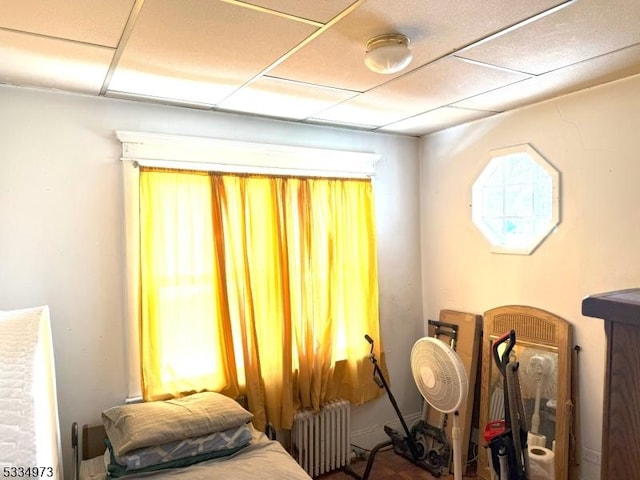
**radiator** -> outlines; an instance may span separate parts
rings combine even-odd
[[[309,409],[295,413],[291,435],[293,456],[306,472],[313,477],[341,468],[349,464],[350,460],[350,403],[345,400],[337,400],[324,405],[317,413]]]
[[[503,388],[496,388],[493,393],[490,400],[490,410],[489,421],[494,421],[506,418],[505,417],[504,390]]]

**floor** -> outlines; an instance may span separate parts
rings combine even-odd
[[[403,480],[431,480],[437,478],[432,475],[426,470],[415,465],[403,457],[397,454],[391,449],[386,449],[378,452],[372,465],[368,479],[371,480],[390,480],[394,479]],[[320,476],[317,480],[340,480],[352,479],[356,478],[342,471],[338,471]],[[352,470],[358,475],[363,475],[366,465],[366,461],[362,460],[357,460],[351,463]],[[473,479],[477,478],[474,472],[475,467],[471,464],[467,474],[463,475],[463,479]],[[443,475],[438,478],[441,480],[453,480],[453,475]]]

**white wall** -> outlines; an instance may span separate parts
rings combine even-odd
[[[66,476],[70,479],[70,423],[99,423],[101,410],[122,402],[127,394],[124,315],[125,308],[124,237],[120,146],[114,130],[133,130],[372,152],[382,154],[375,181],[379,258],[381,326],[394,393],[403,412],[414,413],[421,407],[408,364],[408,347],[422,332],[419,224],[419,141],[413,138],[283,122],[172,107],[0,86],[0,309],[5,310],[46,304],[50,305]],[[397,418],[385,396],[354,411],[353,432],[365,432]]]
[[[638,152],[638,126],[640,122],[640,77],[635,77],[424,137],[421,146],[421,197],[424,316],[435,316],[440,308],[454,308],[480,314],[491,308],[507,304],[524,304],[539,307],[560,315],[572,323],[575,343],[582,347],[579,363],[582,446],[600,452],[605,358],[605,336],[602,320],[581,316],[581,300],[589,294],[639,286],[640,282],[640,164]],[[489,150],[528,142],[561,172],[561,224],[531,256],[491,254],[485,239],[471,223],[471,186],[488,161]],[[598,466],[582,462],[581,479],[600,479]]]

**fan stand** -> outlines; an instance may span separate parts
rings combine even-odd
[[[451,462],[452,450],[449,446],[445,429],[448,417],[447,413],[441,413],[440,420],[437,427],[428,424],[428,412],[427,408],[431,407],[428,402],[425,402],[425,407],[423,411],[423,423],[428,431],[436,431],[437,435],[431,435],[431,446],[436,445],[438,441],[444,452],[438,460],[441,473],[449,473]],[[449,345],[452,351],[456,350],[458,335],[458,325],[432,320],[428,320],[428,325],[434,327],[433,337],[438,339],[442,336],[449,337]],[[456,410],[452,424],[451,435],[452,445],[454,439],[456,424],[459,423],[458,413]],[[458,425],[457,433],[460,437],[460,429]]]
[[[536,354],[531,357],[525,370],[526,374],[526,378],[532,378],[535,385],[534,406],[531,419],[530,432],[534,434],[539,434],[540,422],[540,407],[543,390],[543,385],[547,385],[550,377],[554,369],[553,360],[544,354],[540,355]]]
[[[461,431],[459,424],[459,408],[466,398],[468,387],[468,379],[464,366],[455,351],[457,340],[457,325],[448,324],[429,320],[429,324],[435,326],[435,332],[433,337],[426,337],[417,341],[412,350],[411,355],[412,370],[418,389],[428,405],[442,413],[441,422],[444,427],[448,413],[453,413],[453,421],[451,431],[453,454],[454,480],[461,480],[462,476]],[[432,365],[436,366],[433,370],[438,372],[437,377],[448,385],[454,382],[457,387],[447,387],[443,392],[432,371]],[[442,333],[450,337],[449,345],[438,339]],[[451,460],[450,456],[446,465],[448,470]]]
[[[452,429],[453,452],[454,474],[454,480],[462,480],[462,457],[460,453],[462,448],[461,441],[461,431],[459,425],[459,412],[456,410],[454,414]]]

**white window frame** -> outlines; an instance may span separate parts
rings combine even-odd
[[[139,170],[138,165],[208,171],[281,175],[293,175],[342,178],[369,178],[375,176],[375,166],[381,155],[373,153],[247,142],[205,137],[185,136],[129,131],[116,131],[116,136],[122,144],[122,163],[125,216],[126,267],[126,339],[128,363],[128,402],[141,399],[141,381],[139,355],[138,315],[140,302],[139,293],[140,289],[139,274],[140,259],[139,242],[140,235],[139,196]]]
[[[560,173],[528,143],[490,151],[491,158],[474,183],[472,189],[472,221],[491,245],[491,251],[495,253],[529,255],[545,240],[550,233],[556,229],[560,221]],[[514,217],[507,214],[505,189],[516,186],[507,179],[504,180],[502,196],[503,211],[501,217],[494,214],[486,215],[484,193],[484,188],[496,188],[487,184],[498,168],[504,168],[504,164],[515,157],[525,156],[538,167],[539,171],[547,177],[551,187],[546,194],[550,196],[542,199],[537,196],[536,188],[538,184],[534,178],[528,183],[521,183],[520,188],[531,188],[531,197],[532,213],[527,217],[519,215]],[[545,224],[541,228],[531,232],[525,242],[514,244],[509,242],[510,238],[497,232],[488,222],[489,218],[497,219],[516,218],[529,219],[535,225],[536,220],[545,220]],[[539,205],[550,205],[550,210],[544,215],[537,214],[536,210]]]

